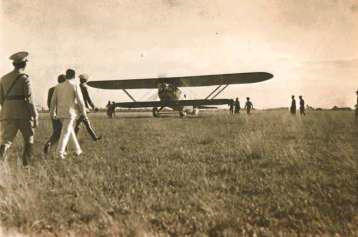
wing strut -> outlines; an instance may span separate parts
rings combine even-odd
[[[217,94],[216,94],[210,99],[214,99],[215,98],[225,90],[229,85],[228,83],[227,85],[226,85],[221,89],[220,90]]]
[[[225,90],[229,85],[228,83],[226,86],[225,84],[225,86],[221,88],[221,86],[222,86],[224,85],[220,85],[208,95],[205,99],[206,100],[210,99],[211,100],[215,98]],[[213,97],[212,95],[220,88],[220,89]]]
[[[216,87],[216,89],[211,92],[205,99],[206,100],[210,98],[210,96],[211,96],[223,85],[218,85],[220,86]]]
[[[129,98],[133,100],[133,102],[137,102],[136,101],[126,89],[122,89],[127,95]]]

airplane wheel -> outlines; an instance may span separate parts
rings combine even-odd
[[[188,114],[184,111],[180,111],[180,113],[179,111],[180,117],[184,117]]]
[[[159,112],[158,107],[157,109],[156,107],[152,109],[153,116],[155,117],[159,117]]]
[[[192,114],[192,115],[197,116],[199,113],[199,109],[198,108],[194,108]]]

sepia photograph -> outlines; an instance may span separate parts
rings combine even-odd
[[[0,0],[0,237],[155,236],[336,236],[358,236],[358,0],[75,0]]]

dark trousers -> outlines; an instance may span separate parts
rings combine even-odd
[[[33,154],[34,129],[32,126],[31,120],[21,119],[14,119],[12,120],[2,120],[1,123],[1,140],[2,144],[0,146],[0,161],[4,159],[6,156],[7,151],[10,147],[19,130],[23,136],[24,142],[24,147],[22,159],[24,165],[26,166],[31,161]]]
[[[296,114],[296,107],[291,107],[290,110],[291,114]]]
[[[58,142],[60,138],[61,135],[62,125],[61,121],[58,119],[52,119],[52,124],[53,130],[52,134],[47,143],[48,144],[52,145]]]
[[[97,139],[97,137],[94,131],[94,130],[91,125],[89,119],[81,115],[77,121],[76,122],[75,127],[75,131],[76,135],[78,134],[80,125],[82,124],[80,123],[84,123],[88,132],[94,141],[98,140]]]

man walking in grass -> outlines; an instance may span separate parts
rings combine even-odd
[[[253,105],[252,102],[251,102],[249,97],[247,97],[247,102],[246,100],[245,108],[247,112],[248,116],[250,114],[252,109],[253,109]]]
[[[234,109],[235,113],[240,113],[241,106],[240,105],[239,99],[237,96],[234,104],[235,106],[235,111]]]
[[[80,76],[79,74],[80,84],[80,88],[82,93],[85,106],[88,109],[92,108],[92,110],[97,111],[98,111],[91,99],[87,89],[87,84],[88,78],[89,78],[87,74],[81,74]],[[77,119],[75,126],[75,131],[76,135],[78,134],[80,127],[80,126],[82,122],[85,126],[88,132],[94,141],[98,141],[103,137],[101,136],[97,136],[88,118],[82,115]]]
[[[300,94],[299,98],[300,110],[300,115],[306,116],[304,115],[306,115],[305,112],[305,103],[302,96]]]
[[[65,158],[66,154],[65,150],[69,140],[71,140],[75,148],[76,155],[80,155],[82,151],[74,131],[74,123],[79,114],[87,118],[87,116],[82,94],[79,86],[75,79],[75,71],[69,68],[66,72],[66,81],[58,85],[54,91],[51,101],[50,112],[52,119],[60,119],[62,125],[62,129],[57,151],[61,159]]]
[[[292,99],[291,104],[290,111],[292,115],[295,115],[296,113],[296,101],[294,95],[292,95],[291,98]]]
[[[58,119],[52,119],[52,123],[53,131],[51,136],[45,145],[44,150],[45,155],[47,155],[52,145],[56,144],[60,138],[62,127],[61,121]],[[47,103],[49,110],[51,106],[51,102],[54,91],[56,87],[56,86],[52,87],[51,87],[48,92]],[[62,74],[58,76],[58,84],[60,84],[66,81],[66,76]]]
[[[24,73],[27,65],[28,52],[19,52],[12,55],[9,59],[13,61],[14,70],[2,77],[0,81],[0,101],[1,109],[0,113],[1,129],[0,162],[6,155],[6,152],[10,147],[19,130],[23,136],[24,146],[22,160],[24,166],[28,165],[33,155],[34,131],[38,124],[38,113],[34,104],[30,76]]]

